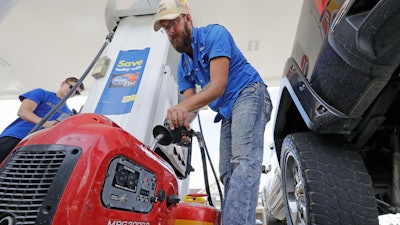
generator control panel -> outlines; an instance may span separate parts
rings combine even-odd
[[[105,207],[143,213],[147,213],[151,211],[155,200],[155,192],[157,183],[155,174],[149,171],[137,164],[121,156],[113,159],[110,163],[102,192],[102,202]]]

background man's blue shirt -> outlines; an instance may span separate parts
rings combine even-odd
[[[255,82],[264,83],[257,71],[249,64],[235,43],[230,33],[223,26],[216,24],[212,24],[205,27],[193,28],[193,37],[192,41],[193,53],[193,60],[185,53],[181,54],[180,62],[178,65],[178,81],[179,91],[182,92],[191,88],[195,88],[195,84],[199,84],[202,88],[210,82],[210,60],[217,57],[226,57],[230,59],[227,85],[224,94],[209,104],[210,108],[218,113],[215,122],[219,121],[223,117],[227,119],[231,117],[231,113],[234,102],[242,90],[250,84]]]
[[[60,100],[56,95],[56,93],[48,91],[38,88],[25,93],[19,96],[21,102],[26,98],[34,101],[37,105],[36,109],[33,112],[38,116],[42,118],[53,108],[57,105]],[[34,128],[35,124],[26,121],[18,117],[14,122],[9,125],[1,134],[0,137],[7,136],[23,139],[30,131]],[[53,114],[53,116],[48,120],[54,120],[58,118],[62,113],[72,114],[72,112],[65,103],[63,106]]]

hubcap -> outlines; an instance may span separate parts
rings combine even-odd
[[[284,181],[286,184],[286,193],[288,206],[292,224],[297,225],[305,225],[307,216],[306,213],[306,201],[304,189],[304,182],[302,178],[302,173],[299,167],[297,160],[290,154],[288,154],[286,164],[286,170],[284,176]]]

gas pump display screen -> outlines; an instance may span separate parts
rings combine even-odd
[[[135,171],[130,168],[118,163],[117,166],[114,179],[113,182],[113,186],[122,189],[135,193],[137,192],[137,186],[139,178],[139,173]]]
[[[157,180],[155,174],[146,168],[138,164],[137,163],[122,156],[111,159],[104,182],[101,196],[102,202],[104,207],[144,213],[150,212],[156,199],[155,192],[157,185]]]

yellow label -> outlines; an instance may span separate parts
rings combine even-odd
[[[124,103],[128,102],[135,101],[136,97],[136,94],[132,94],[134,95],[125,96],[123,97],[122,102]]]

